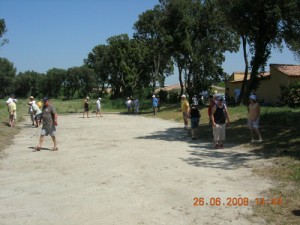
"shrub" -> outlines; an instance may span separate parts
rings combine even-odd
[[[293,83],[288,84],[290,85],[281,86],[281,95],[280,99],[281,103],[282,103],[289,106],[290,107],[295,108],[300,106],[300,82],[295,82]]]

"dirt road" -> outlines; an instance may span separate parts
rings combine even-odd
[[[253,200],[261,196],[261,192],[271,186],[271,182],[252,175],[250,168],[264,161],[260,157],[237,147],[232,147],[219,150],[212,149],[210,143],[204,143],[200,140],[192,141],[179,123],[153,118],[147,118],[131,115],[107,114],[100,118],[93,117],[84,119],[79,114],[60,116],[57,135],[60,151],[51,152],[52,142],[50,137],[45,138],[44,149],[40,152],[32,152],[32,148],[38,143],[40,129],[32,128],[28,120],[20,125],[24,128],[16,137],[13,145],[6,149],[7,157],[0,161],[0,225],[65,225],[156,224],[234,224],[238,225],[267,224],[260,219],[251,219]],[[248,206],[238,206],[233,198],[239,199],[239,204],[246,205],[247,197],[250,201]],[[194,198],[204,198],[204,206],[193,206],[203,202]],[[233,199],[232,206],[227,206]],[[218,207],[210,204],[220,204]]]

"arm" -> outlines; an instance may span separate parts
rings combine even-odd
[[[212,126],[215,127],[216,125],[214,118],[214,116],[213,116],[216,110],[216,106],[214,106],[211,108],[211,112],[210,117],[212,122]]]
[[[226,116],[225,114],[227,121],[227,125],[231,124],[230,123],[230,121],[228,111],[226,106],[225,108],[225,112]]]

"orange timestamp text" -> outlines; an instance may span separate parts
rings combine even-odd
[[[259,198],[255,198],[255,200],[249,200],[249,198],[245,197],[228,197],[225,199],[223,199],[219,197],[212,197],[208,198],[200,197],[195,197],[194,200],[193,206],[251,206],[255,205],[259,206],[270,205],[282,205],[282,197],[276,198],[265,198],[263,197]]]

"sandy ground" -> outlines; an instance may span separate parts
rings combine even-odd
[[[192,141],[180,124],[155,118],[147,118],[131,115],[107,114],[100,118],[95,117],[83,119],[79,114],[60,116],[57,135],[60,151],[51,152],[52,142],[50,137],[45,138],[44,149],[40,152],[32,152],[32,148],[38,143],[40,129],[31,127],[28,120],[18,125],[24,128],[16,137],[13,144],[5,150],[8,156],[0,161],[0,225],[65,225],[156,224],[234,224],[239,225],[266,224],[262,219],[252,217],[252,207],[254,199],[260,197],[262,192],[271,186],[271,181],[265,180],[252,174],[253,166],[260,165],[264,160],[259,156],[234,146],[220,150],[212,149],[211,143],[204,143],[200,140]],[[248,206],[227,206],[228,198],[248,198],[250,202]],[[204,198],[204,206],[193,206],[197,202],[194,198]],[[216,198],[220,198],[221,206],[210,206]]]

